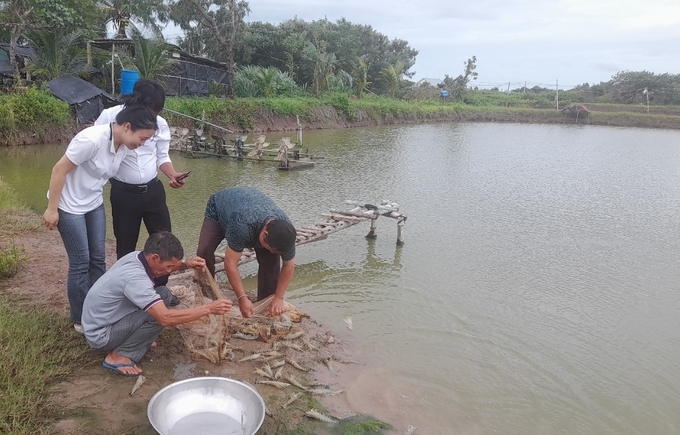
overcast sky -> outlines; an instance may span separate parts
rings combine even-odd
[[[478,86],[485,88],[496,86],[506,88],[509,81],[512,88],[536,85],[554,87],[557,79],[562,90],[587,82],[591,84],[609,80],[613,74],[625,70],[680,74],[680,0],[426,0],[249,0],[251,12],[246,20],[279,23],[296,16],[307,21],[326,18],[334,22],[343,17],[352,23],[369,25],[391,39],[404,39],[419,52],[413,69],[415,78],[443,78],[446,73],[454,77],[463,72],[464,62],[473,55],[477,57]]]

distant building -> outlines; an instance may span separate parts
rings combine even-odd
[[[424,78],[419,80],[415,83],[414,87],[426,86],[437,87],[441,84],[443,83],[443,81],[435,78]]]

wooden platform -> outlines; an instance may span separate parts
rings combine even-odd
[[[309,160],[287,160],[289,161],[279,163],[278,168],[280,170],[288,171],[291,170],[305,169],[314,167],[316,162]]]

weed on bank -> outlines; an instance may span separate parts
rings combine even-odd
[[[3,242],[0,252],[0,434],[15,435],[32,435],[44,433],[51,416],[55,411],[48,402],[48,388],[72,372],[84,353],[81,336],[65,333],[72,328],[67,318],[53,315],[29,306],[16,295],[9,294],[4,286],[22,265],[24,258],[24,246],[16,246],[10,237],[38,227],[41,221],[20,200],[14,191],[0,180],[0,238]]]

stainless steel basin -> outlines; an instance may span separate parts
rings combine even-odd
[[[164,387],[151,398],[147,410],[149,421],[157,432],[162,435],[225,435],[229,434],[254,435],[262,424],[265,414],[265,405],[263,399],[255,389],[245,383],[224,377],[199,377],[180,381]]]

